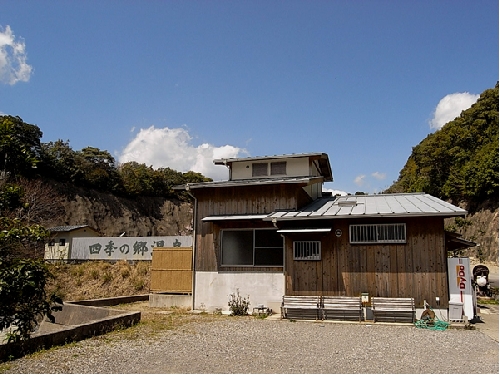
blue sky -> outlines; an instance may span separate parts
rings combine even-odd
[[[0,5],[0,113],[19,116],[27,123],[36,124],[44,133],[42,141],[69,140],[74,151],[90,146],[109,151],[120,163],[133,160],[157,167],[170,167],[180,171],[195,170],[217,180],[228,178],[226,168],[212,165],[212,158],[256,156],[317,152],[328,152],[335,180],[325,188],[350,192],[378,192],[390,186],[396,179],[415,145],[476,101],[479,94],[497,84],[499,71],[498,0],[468,1],[382,1],[319,1],[19,1],[1,0]]]

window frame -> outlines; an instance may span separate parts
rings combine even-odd
[[[273,176],[280,176],[287,175],[287,162],[285,161],[280,161],[278,162],[271,162],[270,165],[270,175]]]
[[[302,240],[298,241],[293,241],[293,261],[321,261],[321,241],[316,240],[312,241],[311,240],[307,241]],[[308,244],[312,245],[312,248],[305,248],[297,249],[296,245],[308,245]],[[311,251],[311,255],[305,255],[297,256],[297,250],[303,254]]]
[[[406,223],[381,223],[379,224],[353,224],[349,225],[349,244],[407,244],[407,236]],[[392,234],[394,238],[387,238],[391,236]],[[372,238],[367,238],[369,236]]]
[[[285,243],[283,237],[281,247],[271,246],[256,246],[256,231],[272,231],[277,232],[277,230],[272,228],[228,228],[226,229],[221,229],[220,242],[220,265],[223,267],[250,267],[254,268],[269,267],[284,267]],[[224,236],[225,232],[243,232],[246,231],[252,231],[252,264],[232,264],[224,263]],[[275,264],[256,264],[256,249],[281,249],[281,262],[279,265]]]
[[[252,163],[252,177],[267,177],[269,174],[269,167],[268,163]],[[264,171],[264,165],[265,167],[265,174]]]

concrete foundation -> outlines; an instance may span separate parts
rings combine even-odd
[[[149,307],[175,307],[192,308],[193,300],[193,296],[190,294],[171,294],[155,293],[149,295]]]
[[[282,300],[282,297],[285,293],[285,277],[282,272],[211,272],[199,271],[195,273],[195,291],[194,308],[200,310],[205,310],[211,312],[221,308],[224,311],[228,310],[228,303],[231,294],[239,292],[241,296],[250,300],[249,311],[252,311],[254,307],[261,305],[268,307],[275,311],[279,312]]]

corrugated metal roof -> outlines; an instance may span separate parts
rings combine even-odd
[[[311,157],[315,157],[328,158],[327,153],[298,153],[296,154],[289,154],[265,156],[250,157],[240,158],[227,158],[215,159],[213,160],[214,164],[219,165],[224,165],[228,163],[246,161],[257,161],[261,160],[280,159],[288,158]]]
[[[49,228],[47,228],[48,231],[53,232],[68,232],[79,229],[83,228],[87,228],[91,229],[95,231],[94,229],[87,225],[76,225],[72,226],[60,226]]]
[[[278,221],[289,220],[318,219],[357,217],[398,217],[421,216],[441,216],[445,217],[460,216],[465,216],[467,211],[442,200],[425,193],[407,193],[405,194],[395,194],[363,195],[339,197],[320,198],[315,201],[301,210],[284,212],[275,212],[268,216],[265,220],[274,220]]]

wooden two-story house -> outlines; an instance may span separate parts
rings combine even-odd
[[[329,158],[324,152],[275,156],[222,159],[213,160],[215,164],[227,166],[229,174],[227,182],[191,183],[183,186],[194,198],[194,256],[193,307],[211,310],[219,308],[226,310],[229,296],[238,290],[241,295],[250,297],[251,306],[262,305],[278,310],[283,295],[332,295],[359,296],[363,293],[384,297],[414,297],[417,305],[422,305],[424,300],[433,301],[439,296],[443,308],[447,308],[448,294],[447,267],[447,244],[453,242],[453,237],[447,236],[444,227],[444,217],[466,216],[466,211],[427,194],[417,193],[413,194],[367,195],[339,197],[323,196],[322,187],[324,182],[333,181]]]

